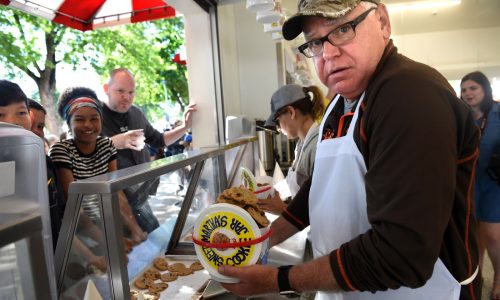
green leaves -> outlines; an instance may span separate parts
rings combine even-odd
[[[163,110],[159,104],[167,102],[177,102],[183,107],[189,102],[186,73],[186,67],[171,61],[184,43],[184,26],[182,18],[173,18],[114,27],[85,32],[81,32],[10,8],[0,6],[0,62],[12,77],[22,71],[35,80],[53,85],[45,88],[55,94],[55,80],[40,80],[48,74],[44,70],[55,68],[62,62],[70,65],[76,70],[84,61],[88,62],[103,80],[107,80],[109,71],[118,67],[128,67],[135,75],[137,92],[135,103],[143,108],[152,121],[157,117],[163,116]],[[48,75],[55,77],[54,73]]]

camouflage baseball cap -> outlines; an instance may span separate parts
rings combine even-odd
[[[298,6],[298,12],[289,18],[283,25],[282,29],[283,37],[287,40],[291,40],[297,37],[302,31],[302,17],[307,16],[317,16],[335,19],[345,15],[357,6],[362,1],[372,2],[378,4],[381,0],[300,0]]]

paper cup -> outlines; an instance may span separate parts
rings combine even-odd
[[[274,7],[274,1],[272,0],[247,0],[246,3],[246,7],[249,11],[256,12],[264,10],[265,11],[272,10]]]

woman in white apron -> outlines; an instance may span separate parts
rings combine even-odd
[[[289,191],[288,195],[282,195],[275,193],[274,197],[271,196],[266,199],[260,200],[259,205],[265,211],[279,215],[285,208],[287,204],[281,198],[294,197],[300,188],[301,184],[312,175],[312,167],[314,162],[318,135],[318,124],[315,122],[322,116],[324,109],[324,97],[320,89],[315,86],[304,87],[294,84],[290,84],[282,87],[275,92],[271,99],[271,113],[265,124],[266,127],[277,127],[279,131],[286,135],[288,139],[299,139],[295,151],[295,158],[286,176],[286,184]]]

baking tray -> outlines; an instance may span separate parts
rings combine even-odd
[[[196,271],[192,274],[185,276],[179,276],[175,281],[167,282],[168,288],[160,293],[159,299],[164,300],[177,300],[196,299],[200,299],[203,292],[208,283],[210,276],[208,272],[204,269],[199,271]],[[188,267],[193,262],[198,260],[195,255],[164,255],[169,264],[178,263],[182,263]],[[144,292],[148,289],[143,290],[139,289],[134,285],[134,281],[138,278],[143,275],[144,271],[154,267],[152,261],[147,267],[129,282],[131,292],[132,291]],[[154,282],[157,283],[162,282],[159,278]],[[158,271],[162,274],[169,271]]]

